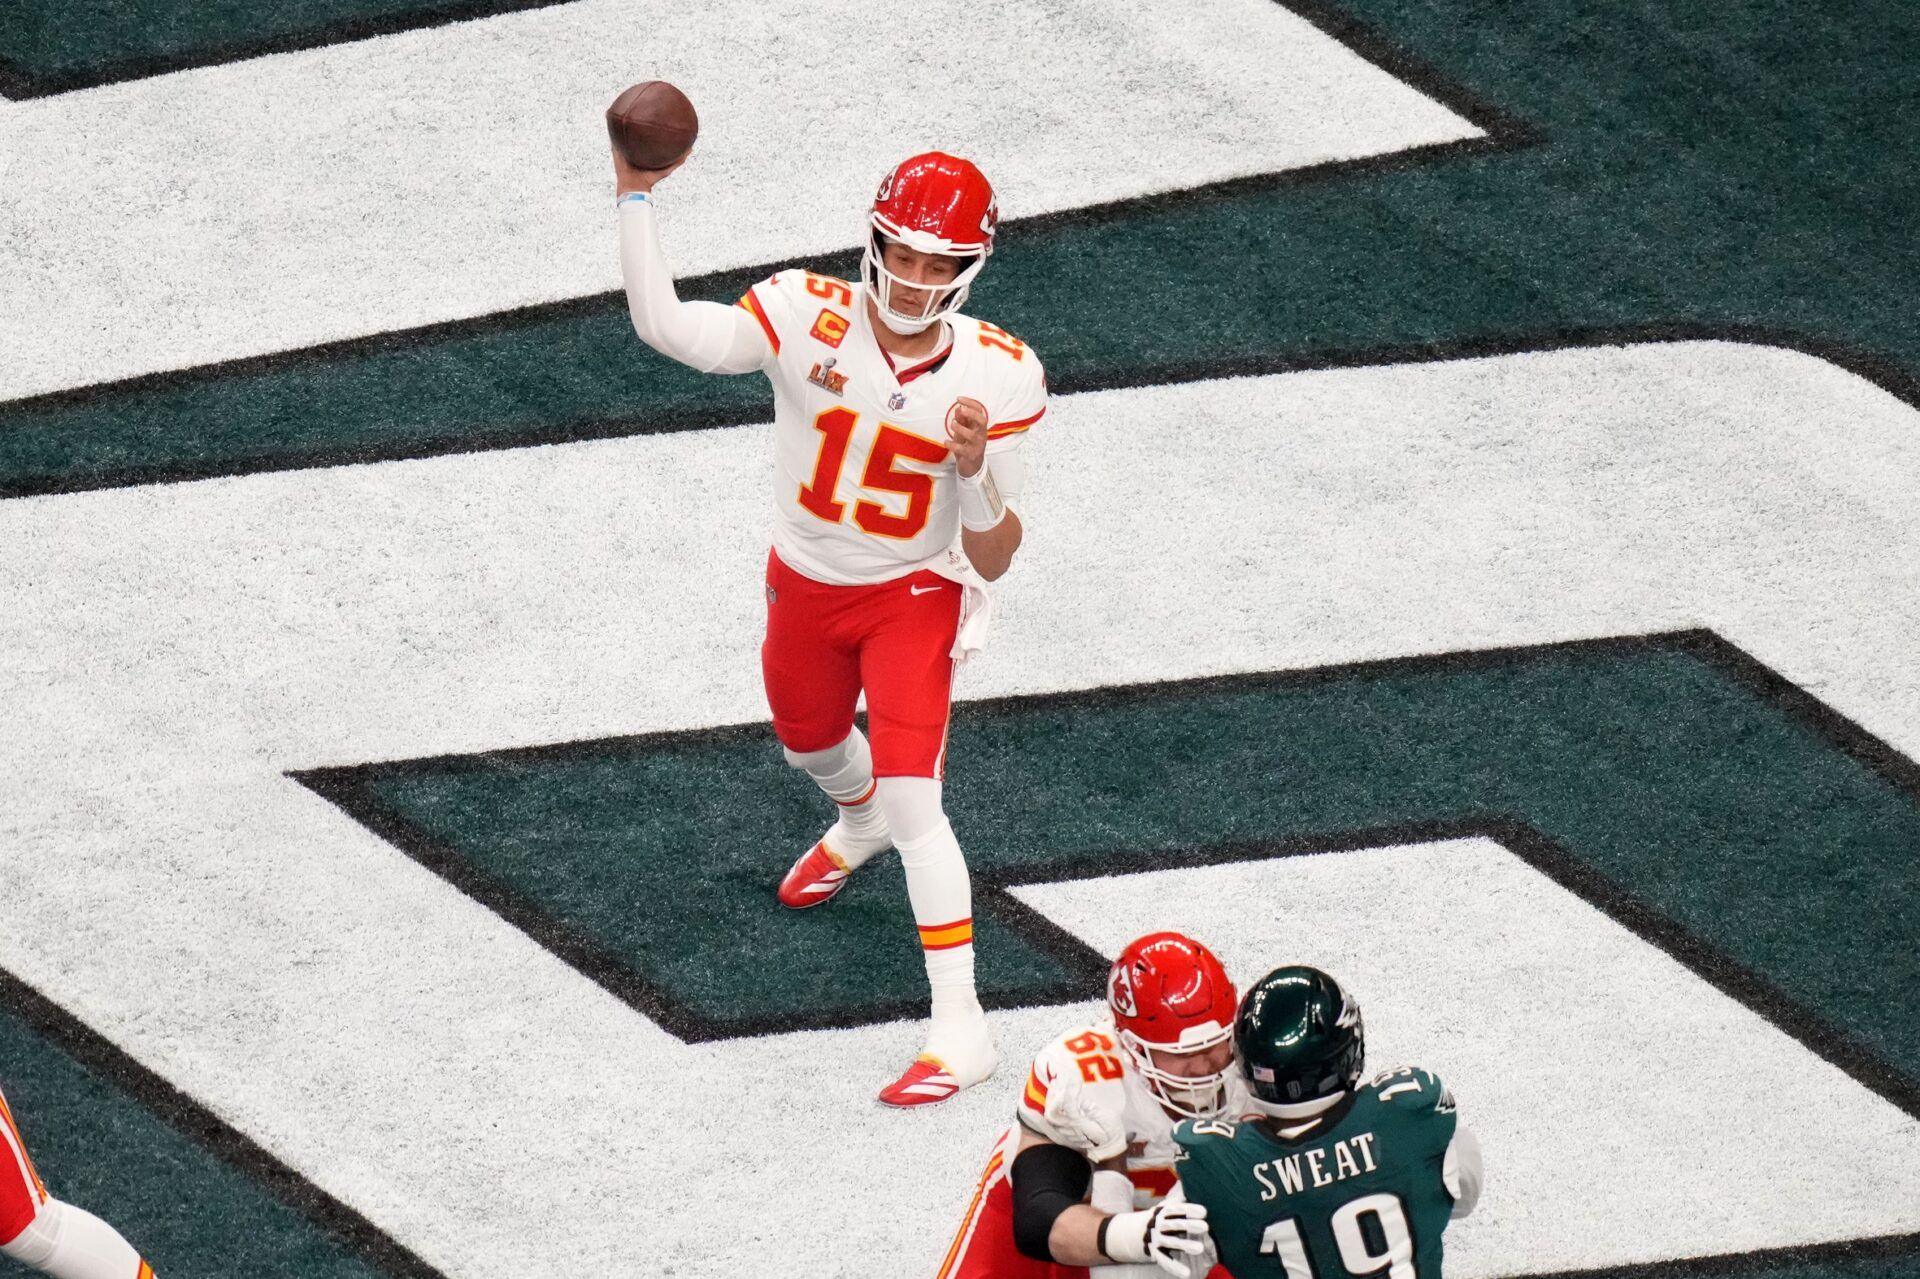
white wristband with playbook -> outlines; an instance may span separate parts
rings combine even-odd
[[[972,531],[983,532],[998,526],[1005,517],[1006,507],[994,482],[990,467],[983,461],[981,469],[972,476],[958,475],[960,520],[964,528]]]

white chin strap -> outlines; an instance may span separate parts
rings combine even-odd
[[[886,269],[880,259],[878,249],[879,235],[870,235],[862,264],[865,285],[883,324],[891,331],[902,336],[910,336],[922,332],[945,315],[958,310],[967,298],[971,283],[984,264],[985,255],[968,255],[975,259],[950,283],[942,285],[916,283],[899,277]],[[898,310],[891,304],[895,288],[920,291],[930,296],[923,315],[913,315]]]

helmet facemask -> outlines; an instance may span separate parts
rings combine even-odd
[[[1232,1028],[1212,1022],[1186,1028],[1179,1043],[1152,1043],[1125,1027],[1117,1028],[1117,1036],[1156,1099],[1172,1113],[1191,1119],[1207,1119],[1219,1115],[1227,1103],[1227,1080],[1234,1067],[1232,1057],[1220,1071],[1203,1076],[1183,1076],[1166,1071],[1155,1065],[1150,1050],[1166,1053],[1190,1053],[1204,1050],[1226,1042],[1231,1038]]]
[[[957,253],[935,246],[924,247],[914,242],[914,233],[892,233],[883,229],[877,216],[862,262],[863,281],[880,318],[889,330],[904,337],[920,333],[945,315],[959,310],[966,300],[972,282],[985,263],[985,252]],[[889,271],[884,264],[884,249],[887,241],[899,242],[910,248],[960,260],[965,264],[953,280],[943,284],[911,282]],[[921,313],[916,315],[894,304],[897,290],[910,290],[927,294]]]

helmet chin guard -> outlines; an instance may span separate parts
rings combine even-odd
[[[903,337],[922,332],[938,319],[959,309],[992,249],[998,219],[996,198],[984,175],[969,161],[940,152],[927,152],[904,161],[883,177],[869,214],[870,231],[862,264],[863,281],[883,324]],[[882,259],[887,240],[919,252],[969,260],[953,281],[936,285],[907,281],[887,270]],[[902,308],[894,300],[902,289],[929,294],[918,315]]]

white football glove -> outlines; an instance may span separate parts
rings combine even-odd
[[[1190,1274],[1189,1260],[1204,1252],[1210,1240],[1205,1205],[1180,1201],[1163,1203],[1151,1209],[1120,1214],[1110,1218],[1106,1226],[1104,1245],[1107,1255],[1117,1262],[1136,1263],[1151,1261],[1177,1279],[1187,1279]]]
[[[1043,1113],[1045,1120],[1061,1144],[1085,1154],[1092,1163],[1099,1163],[1121,1154],[1127,1147],[1124,1119],[1120,1113],[1110,1113],[1095,1103],[1094,1099],[1078,1088],[1057,1088],[1049,1094]]]

